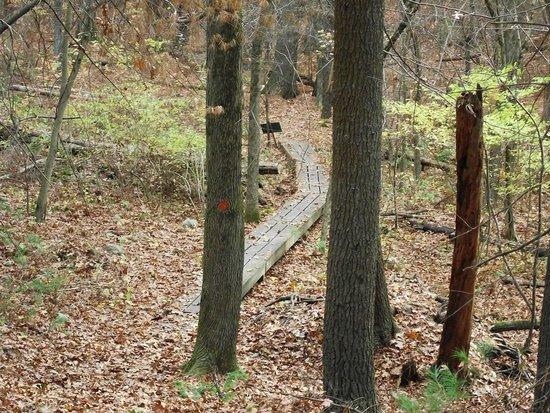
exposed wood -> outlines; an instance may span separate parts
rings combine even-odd
[[[274,163],[260,163],[259,166],[259,174],[262,175],[266,175],[279,174],[279,165]]]
[[[266,273],[302,236],[319,218],[325,203],[328,184],[328,180],[322,167],[317,164],[313,148],[306,142],[293,141],[291,142],[283,142],[280,146],[285,153],[295,164],[296,174],[298,182],[298,192],[272,217],[266,222],[255,229],[245,240],[245,252],[243,273],[242,296],[244,297],[248,292]],[[200,307],[200,295],[185,299],[184,312],[197,313]]]
[[[472,325],[473,303],[477,271],[476,266],[479,236],[482,164],[483,166],[483,143],[482,134],[483,116],[481,87],[474,93],[464,93],[458,98],[456,106],[456,142],[457,174],[456,217],[453,259],[449,292],[449,299],[437,361],[437,365],[447,365],[452,372],[458,371],[461,362],[456,356],[456,351],[463,351],[467,356],[470,346],[470,338]]]
[[[499,333],[509,331],[514,331],[527,330],[531,328],[531,320],[511,320],[509,321],[504,321],[496,323],[490,328],[490,333]],[[536,321],[534,328],[537,329],[540,327],[540,322]]]

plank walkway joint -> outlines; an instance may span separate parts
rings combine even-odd
[[[242,294],[243,298],[250,290],[265,274],[302,236],[320,217],[325,204],[328,185],[328,180],[322,166],[318,164],[313,148],[305,141],[285,141],[280,143],[282,149],[294,165],[298,187],[297,192],[266,222],[255,228],[245,241]],[[198,313],[200,306],[200,294],[186,301],[182,310],[189,313]]]

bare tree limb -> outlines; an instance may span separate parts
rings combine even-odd
[[[405,2],[405,9],[403,18],[394,32],[389,38],[383,50],[384,58],[388,55],[389,51],[393,48],[396,42],[405,30],[410,24],[411,17],[418,11],[421,1],[414,3],[409,0]]]
[[[0,19],[0,35],[16,22],[18,20],[34,8],[41,3],[42,0],[34,0],[22,6],[18,9],[13,12],[4,19]]]

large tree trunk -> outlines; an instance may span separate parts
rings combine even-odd
[[[533,413],[546,413],[550,411],[550,259],[548,257],[546,267],[545,286],[541,313],[540,330],[538,349],[537,374],[536,378],[534,404],[533,407]]]
[[[353,3],[342,0],[335,1],[334,108],[331,200],[332,204],[325,311],[323,356],[324,376],[324,389],[329,397],[341,403],[353,403],[354,407],[371,412],[378,411],[375,390],[373,355],[375,347],[375,334],[374,330],[376,283],[380,268],[379,227],[379,204],[381,172],[381,157],[383,56],[382,51],[383,16],[383,0],[359,0]],[[331,407],[329,411],[342,411],[342,408]]]
[[[242,81],[241,70],[242,28],[240,13],[241,2],[232,0],[218,1],[210,0],[209,5],[209,16],[207,33],[208,55],[208,67],[206,101],[207,108],[206,123],[206,171],[207,181],[203,265],[203,280],[197,338],[191,360],[185,365],[185,372],[192,374],[204,374],[210,372],[226,373],[237,369],[236,346],[241,296],[244,253],[244,229],[241,190]]]
[[[483,116],[481,90],[476,93],[465,93],[458,99],[456,107],[456,155],[457,161],[456,232],[450,285],[449,302],[440,345],[437,365],[446,364],[452,372],[459,370],[460,360],[456,355],[457,351],[469,352],[476,271],[477,253],[479,238],[481,180],[483,159],[483,147],[482,132]]]
[[[262,46],[264,42],[265,31],[263,19],[265,11],[263,5],[260,10],[260,14],[256,31],[252,44],[251,53],[251,65],[250,70],[251,74],[248,133],[247,164],[245,211],[245,220],[248,222],[259,222],[260,218],[259,205],[258,182],[261,139],[260,117],[261,89],[260,91],[262,64]]]

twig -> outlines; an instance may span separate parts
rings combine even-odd
[[[502,252],[484,260],[472,267],[478,268],[500,257],[503,257],[520,250],[542,238],[550,233],[550,227],[548,229],[542,232],[538,235],[515,248]]]

